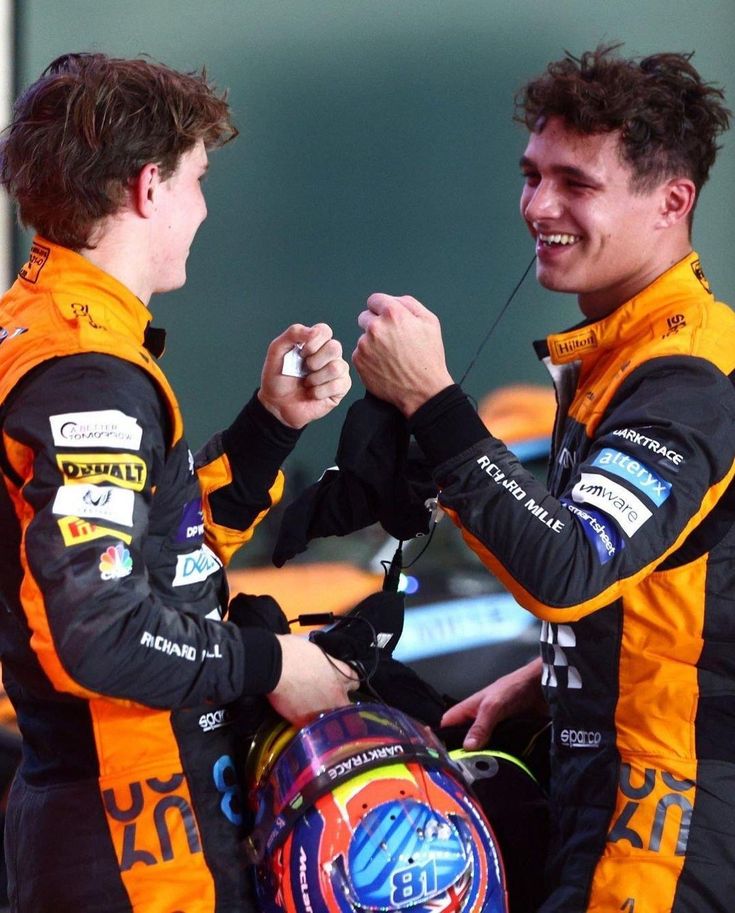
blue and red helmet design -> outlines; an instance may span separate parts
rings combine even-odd
[[[492,830],[463,779],[460,770],[430,730],[396,710],[373,704],[359,704],[326,713],[293,737],[250,795],[256,808],[256,828],[263,857],[258,867],[257,891],[261,905],[269,913],[344,913],[399,910],[414,913],[508,913],[502,860]]]

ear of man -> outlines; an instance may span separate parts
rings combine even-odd
[[[680,225],[684,227],[688,233],[697,193],[694,182],[686,177],[675,177],[662,184],[660,190],[660,201],[659,215],[654,227],[668,229]]]
[[[147,163],[131,183],[131,203],[139,215],[144,218],[149,218],[153,216],[156,210],[157,196],[162,182],[159,166],[155,163]]]

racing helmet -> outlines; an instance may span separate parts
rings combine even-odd
[[[461,765],[453,761],[431,730],[399,711],[377,703],[358,703],[324,713],[298,732],[283,722],[255,737],[248,761],[249,798],[255,822],[249,841],[250,858],[256,865],[256,891],[261,909],[269,913],[350,913],[354,911],[405,911],[409,913],[508,913],[505,878],[501,856],[493,831],[466,783]]]

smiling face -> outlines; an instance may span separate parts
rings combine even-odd
[[[536,243],[537,279],[547,289],[577,294],[582,313],[595,320],[607,315],[640,291],[689,251],[687,224],[676,221],[674,234],[668,233],[669,181],[649,190],[632,190],[634,172],[621,158],[618,132],[583,135],[569,129],[560,117],[551,117],[539,132],[532,132],[520,166],[525,180],[520,202],[521,213]]]

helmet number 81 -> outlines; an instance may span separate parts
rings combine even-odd
[[[436,890],[436,872],[434,860],[430,860],[423,865],[413,865],[395,872],[392,877],[392,884],[391,901],[396,904],[411,901],[417,902],[427,895],[433,894]]]

